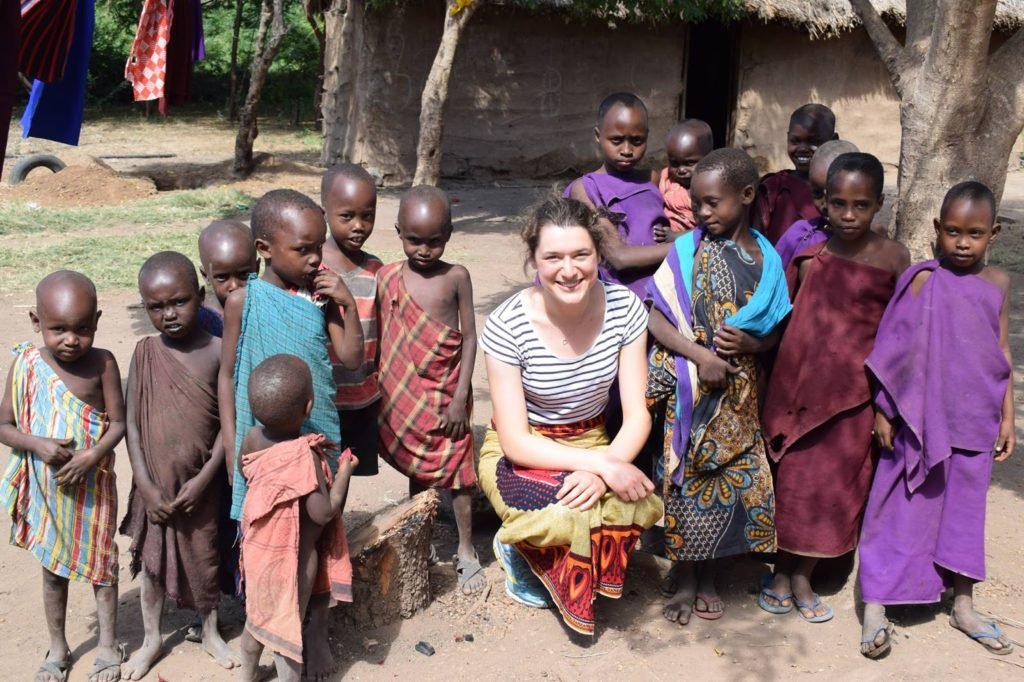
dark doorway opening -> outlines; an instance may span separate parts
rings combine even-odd
[[[730,144],[732,116],[735,108],[737,63],[736,36],[737,28],[714,22],[705,22],[690,26],[686,61],[684,118],[698,118],[708,123],[713,131],[715,147],[722,147]]]

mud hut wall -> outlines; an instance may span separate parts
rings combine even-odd
[[[830,106],[836,114],[838,135],[856,144],[862,150],[876,155],[887,167],[887,181],[895,185],[901,135],[899,101],[883,65],[864,30],[860,27],[836,38],[811,40],[805,32],[779,24],[744,22],[741,31],[737,99],[733,130],[733,144],[748,150],[765,172],[793,167],[786,152],[786,137],[789,116],[795,108],[806,102],[819,102]],[[1010,168],[1019,168],[1022,144],[1019,139],[1009,159]],[[993,50],[1006,40],[1006,36],[998,34],[993,38]]]
[[[601,21],[568,21],[561,14],[534,14],[521,9],[485,6],[478,10],[462,38],[454,67],[445,122],[442,169],[443,176],[476,179],[503,177],[541,177],[594,169],[598,163],[592,133],[597,105],[606,94],[621,90],[633,91],[644,99],[650,110],[651,143],[648,154],[660,158],[665,131],[678,119],[679,101],[683,85],[684,31],[683,24],[662,27],[622,26],[613,29]],[[351,157],[392,185],[410,181],[414,169],[420,93],[440,37],[441,16],[436,3],[405,3],[387,12],[366,12],[360,49],[358,123]]]

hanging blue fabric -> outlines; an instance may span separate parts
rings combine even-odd
[[[45,83],[39,80],[34,81],[28,105],[21,119],[23,136],[47,139],[71,145],[78,144],[84,112],[85,93],[94,28],[94,0],[78,0],[73,37],[63,77],[59,82]]]

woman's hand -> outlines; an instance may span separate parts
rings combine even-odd
[[[585,471],[578,471],[568,474],[562,487],[556,495],[562,504],[572,509],[583,511],[591,509],[607,491],[607,486],[600,476]]]
[[[649,478],[645,475],[634,465],[616,460],[609,457],[601,477],[609,489],[624,501],[635,502],[648,496],[654,491],[654,485]]]

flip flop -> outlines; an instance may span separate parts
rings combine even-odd
[[[834,615],[834,610],[830,605],[826,604],[828,610],[826,613],[809,617],[804,614],[804,610],[813,611],[819,606],[824,603],[817,594],[815,594],[813,603],[802,602],[794,597],[793,600],[799,616],[808,623],[821,623],[826,622],[832,619]]]
[[[758,598],[758,604],[761,609],[775,615],[782,615],[790,613],[794,609],[793,600],[793,595],[791,592],[783,595],[779,595],[769,588],[772,579],[772,575],[764,575],[761,580],[761,586]],[[772,604],[766,600],[769,598],[775,600],[778,604]],[[788,606],[782,605],[782,602],[788,600],[791,602]]]
[[[49,651],[47,651],[43,661],[37,669],[36,674],[45,673],[49,675],[60,682],[64,682],[67,678],[71,665],[71,661],[70,652],[67,652],[64,661],[48,661]]]
[[[986,629],[970,632],[962,628],[955,616],[951,614],[950,619],[950,625],[954,628],[962,632],[973,640],[977,642],[992,654],[999,655],[1007,655],[1013,652],[1014,648],[1013,642],[1008,642],[1005,644],[1000,643],[1000,647],[996,648],[982,640],[988,639],[997,640],[1005,636],[999,625],[993,622],[988,622]]]
[[[892,622],[887,621],[882,625],[877,628],[870,638],[860,640],[862,645],[873,645],[876,647],[866,652],[862,651],[862,655],[871,659],[877,659],[890,650],[892,643],[891,637],[894,631],[894,626]],[[885,632],[885,637],[883,643],[879,645],[874,645],[875,640],[879,634]]]
[[[116,669],[118,673],[117,679],[120,679],[120,662],[112,662],[102,658],[98,657],[94,661],[92,670],[90,671],[88,679],[92,682],[97,679],[100,674],[112,669]]]
[[[458,586],[464,595],[468,595],[479,591],[486,585],[486,581],[479,589],[472,592],[467,592],[465,588],[468,582],[475,576],[482,573],[483,569],[479,561],[479,557],[475,555],[473,560],[464,560],[459,558],[457,554],[453,556],[453,563],[458,582]]]
[[[724,606],[722,611],[711,611],[709,607],[713,604],[718,604],[722,603],[721,598],[716,595],[709,595],[698,592],[696,595],[693,610],[694,615],[705,620],[719,620],[724,614]],[[697,607],[701,604],[705,605],[704,611]]]

